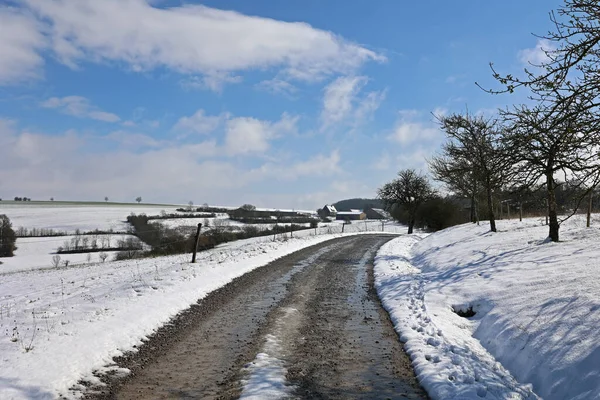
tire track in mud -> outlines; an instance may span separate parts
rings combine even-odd
[[[368,235],[335,239],[289,255],[236,279],[183,312],[149,339],[138,351],[115,360],[116,365],[132,370],[127,377],[101,376],[107,386],[93,386],[87,393],[86,398],[103,399],[178,399],[291,398],[297,399],[406,398],[428,398],[417,382],[407,357],[387,315],[380,304],[372,284],[372,263],[376,250],[392,236]]]

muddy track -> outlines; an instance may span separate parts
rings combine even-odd
[[[107,375],[100,377],[107,386],[91,386],[85,397],[91,399],[203,399],[266,398],[323,399],[378,398],[428,398],[416,381],[407,356],[403,351],[387,314],[381,306],[372,284],[372,263],[376,250],[392,237],[383,235],[369,235],[340,238],[311,247],[282,258],[236,279],[203,299],[180,314],[146,341],[137,351],[114,360],[116,364],[132,371],[126,376]]]

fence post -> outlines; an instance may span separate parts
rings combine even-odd
[[[592,204],[592,193],[590,190],[589,198],[587,214],[587,218],[586,227],[588,227],[589,228],[591,224],[591,220]]]
[[[197,231],[194,244],[192,260],[191,263],[195,263],[196,261],[197,248],[199,240],[200,233],[202,225],[202,223],[198,223],[197,230]]]
[[[519,221],[522,222],[522,210],[523,204],[521,200],[519,203]]]
[[[344,233],[345,222],[344,221],[342,225],[342,229],[341,233]]]

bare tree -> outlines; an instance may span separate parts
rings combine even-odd
[[[142,199],[141,195],[140,197],[139,195],[136,199],[136,202],[141,203]]]
[[[60,255],[54,255],[52,258],[52,266],[56,268],[57,267],[60,265],[61,258]]]
[[[109,200],[109,199],[107,196],[104,198],[105,202],[108,202]]]
[[[571,215],[559,220],[557,206],[556,191],[561,181],[570,183],[575,189],[580,189],[574,212],[580,203],[599,182],[600,172],[600,121],[588,106],[591,100],[581,96],[556,99],[531,107],[522,105],[502,112],[511,127],[505,133],[504,139],[517,182],[526,187],[533,187],[543,181],[546,187],[549,223],[549,236],[552,241],[558,241],[560,224]]]
[[[384,201],[386,209],[390,210],[399,207],[405,209],[408,215],[408,234],[413,233],[414,226],[418,209],[424,202],[432,198],[435,193],[431,187],[426,177],[417,173],[411,169],[406,169],[399,172],[397,178],[378,189],[378,197]]]
[[[445,183],[450,183],[450,189],[454,189],[459,193],[467,194],[471,198],[472,208],[476,206],[474,202],[480,187],[485,194],[491,231],[496,232],[494,209],[494,192],[501,187],[505,179],[505,173],[506,165],[500,141],[499,142],[501,128],[497,121],[481,116],[474,116],[467,113],[463,114],[454,114],[438,118],[442,128],[447,133],[448,141],[443,148],[443,154],[441,158],[433,158],[430,164],[435,178]]]

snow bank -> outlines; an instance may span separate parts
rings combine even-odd
[[[488,399],[524,398],[565,399],[600,399],[600,341],[596,338],[600,327],[600,248],[596,245],[600,239],[600,218],[595,217],[591,228],[585,228],[584,218],[577,216],[561,226],[561,243],[546,242],[547,229],[539,219],[498,222],[499,233],[491,233],[488,226],[462,225],[433,234],[423,239],[416,237],[401,237],[383,246],[376,259],[376,286],[412,359],[419,379],[433,399],[459,398]],[[477,314],[469,318],[459,316],[453,310],[470,310]]]

